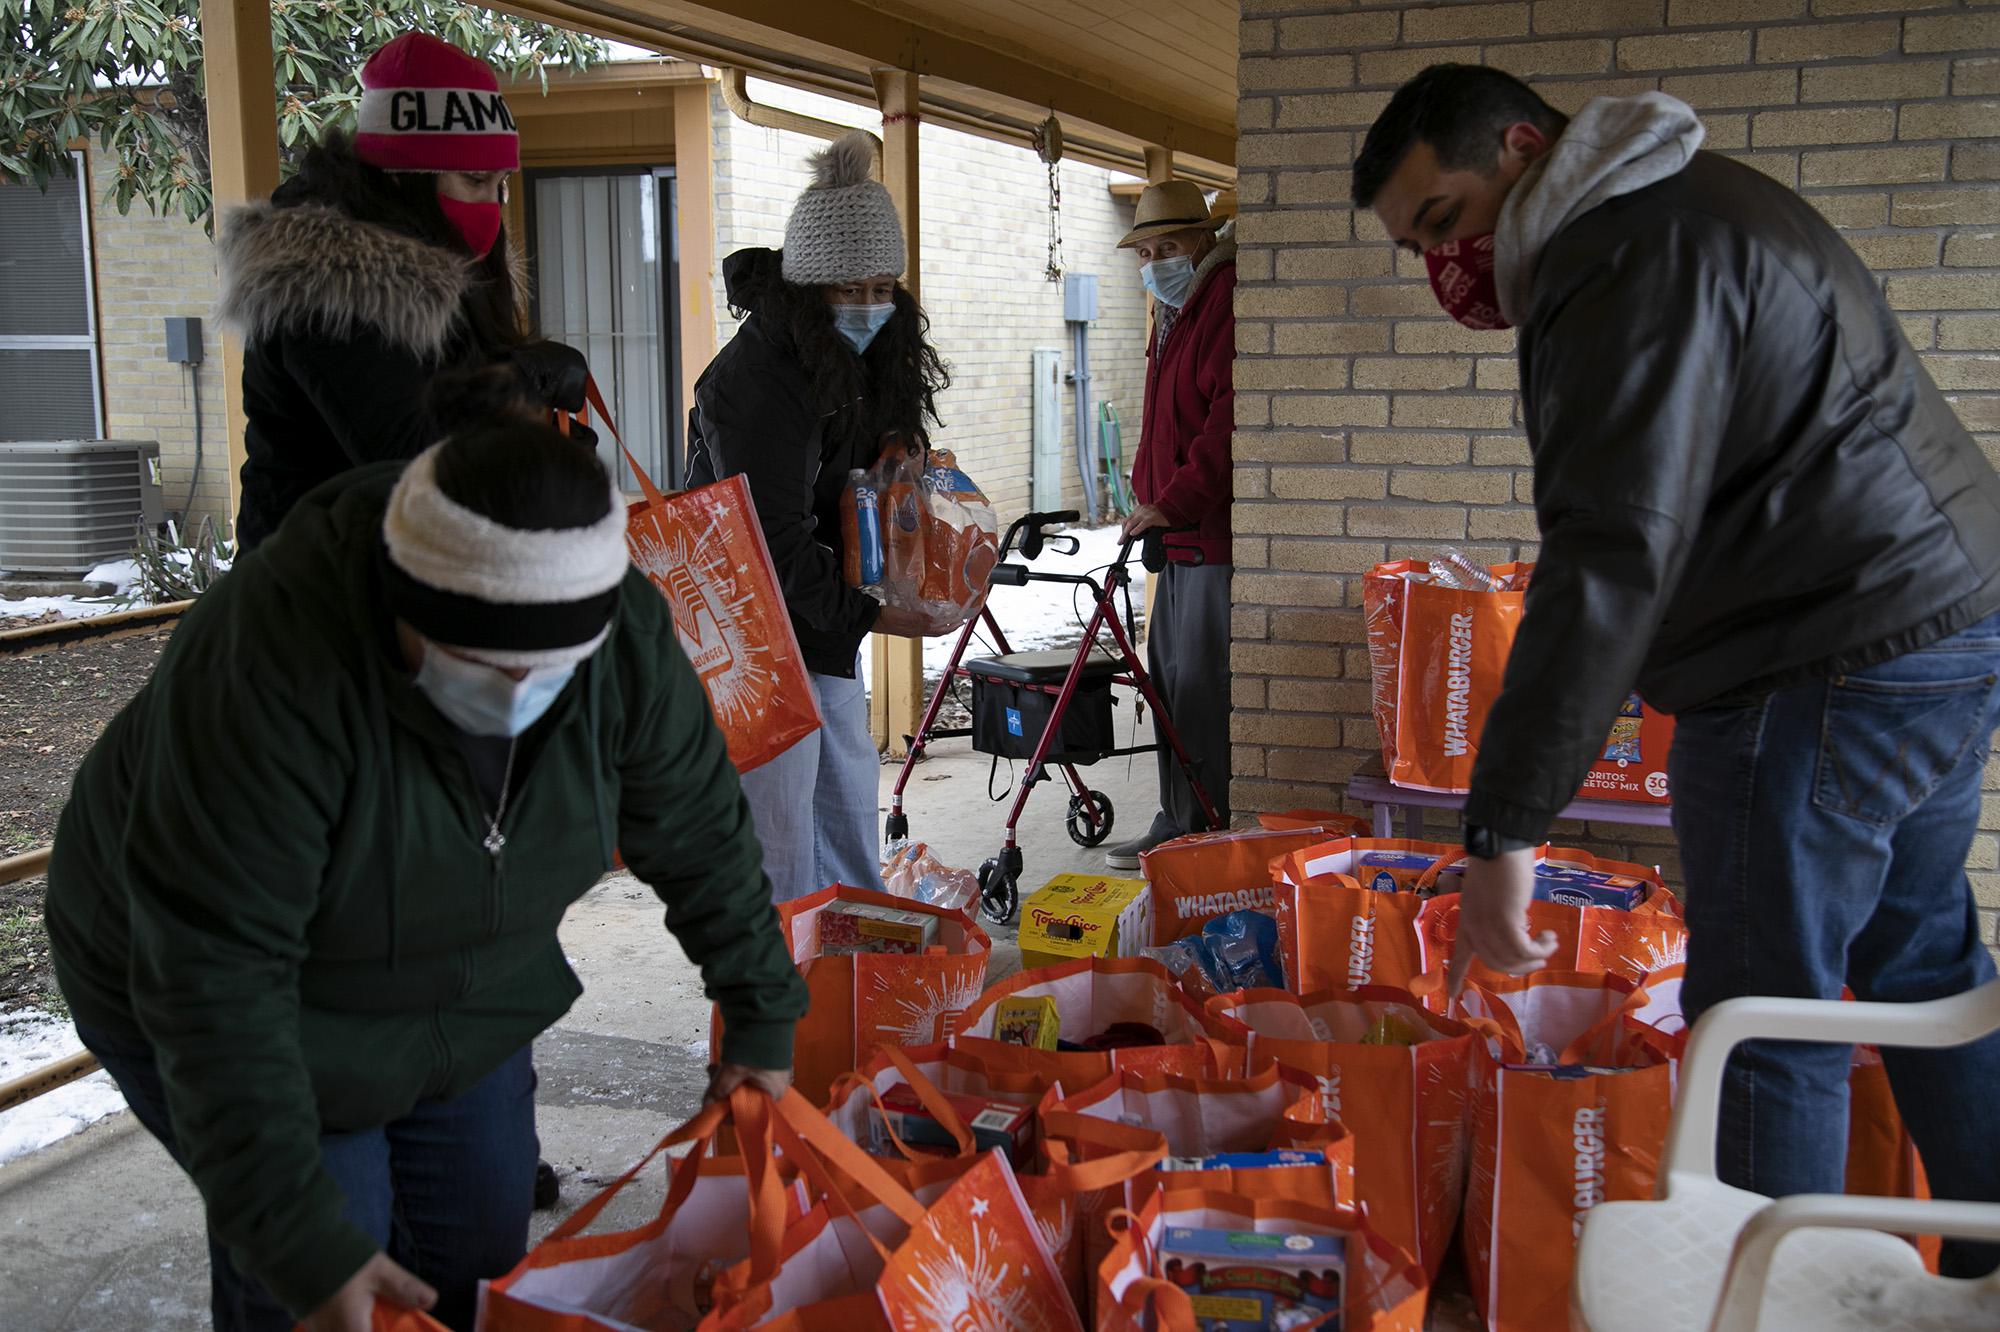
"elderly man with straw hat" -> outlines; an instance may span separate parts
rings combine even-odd
[[[1229,649],[1234,339],[1233,312],[1236,248],[1225,211],[1212,210],[1197,184],[1177,180],[1147,187],[1137,203],[1134,226],[1119,243],[1138,257],[1140,280],[1155,300],[1141,435],[1131,479],[1140,506],[1125,522],[1126,535],[1164,528],[1171,562],[1161,574],[1147,635],[1149,671],[1225,827],[1229,776]],[[1164,740],[1159,757],[1161,809],[1144,835],[1107,850],[1109,867],[1137,870],[1141,854],[1163,841],[1205,827],[1206,817]]]

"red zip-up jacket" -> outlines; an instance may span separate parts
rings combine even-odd
[[[1226,238],[1203,261],[1191,296],[1161,346],[1158,337],[1148,337],[1148,365],[1141,437],[1131,478],[1137,500],[1158,506],[1174,527],[1197,527],[1198,531],[1169,536],[1169,546],[1200,549],[1206,566],[1232,563],[1231,503],[1233,490],[1232,474],[1235,242]]]

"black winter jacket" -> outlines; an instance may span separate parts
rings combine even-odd
[[[428,390],[439,373],[514,360],[532,397],[573,411],[582,408],[583,357],[560,343],[540,342],[497,357],[475,348],[460,306],[476,275],[467,256],[350,216],[323,202],[295,198],[295,183],[281,188],[272,202],[232,210],[220,232],[221,316],[245,341],[242,390],[247,423],[236,536],[247,551],[270,535],[298,500],[318,485],[358,465],[414,457],[443,433],[428,409]]]
[[[688,485],[700,486],[741,473],[747,480],[808,669],[816,673],[845,678],[854,676],[857,649],[880,613],[880,603],[845,582],[839,504],[850,470],[872,466],[879,453],[879,432],[872,428],[867,403],[857,402],[828,415],[816,407],[811,379],[782,331],[768,325],[753,306],[754,296],[775,273],[781,255],[770,249],[749,249],[730,254],[723,267],[729,304],[751,312],[698,380],[688,426]]]
[[[2000,479],[1930,378],[1887,308],[1873,274],[1809,204],[1753,169],[1705,152],[1675,176],[1597,207],[1557,233],[1540,257],[1518,347],[1542,549],[1503,686],[1485,724],[1466,821],[1537,842],[1600,754],[1617,706],[1634,686],[1664,713],[1744,700],[1778,687],[1883,661],[1945,637],[2000,609]]]

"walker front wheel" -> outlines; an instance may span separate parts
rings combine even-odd
[[[992,858],[983,863],[979,870],[980,904],[982,913],[995,924],[1006,925],[1014,919],[1019,904],[1018,871],[1009,871],[1000,858]]]
[[[1066,825],[1069,835],[1077,845],[1087,848],[1094,848],[1105,842],[1113,829],[1115,813],[1111,800],[1102,791],[1090,790],[1088,807],[1083,796],[1072,795],[1069,804]],[[1097,817],[1094,825],[1091,816],[1093,806]]]

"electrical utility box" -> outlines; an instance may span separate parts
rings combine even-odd
[[[1096,275],[1070,272],[1063,276],[1063,290],[1066,321],[1088,323],[1096,321],[1098,317],[1098,279]]]
[[[168,317],[165,321],[166,346],[165,359],[172,363],[198,365],[203,361],[202,322],[199,317]]]
[[[1061,509],[1063,492],[1062,352],[1055,348],[1035,348],[1033,352],[1031,429],[1032,439],[1031,503],[1035,511],[1045,512]]]

